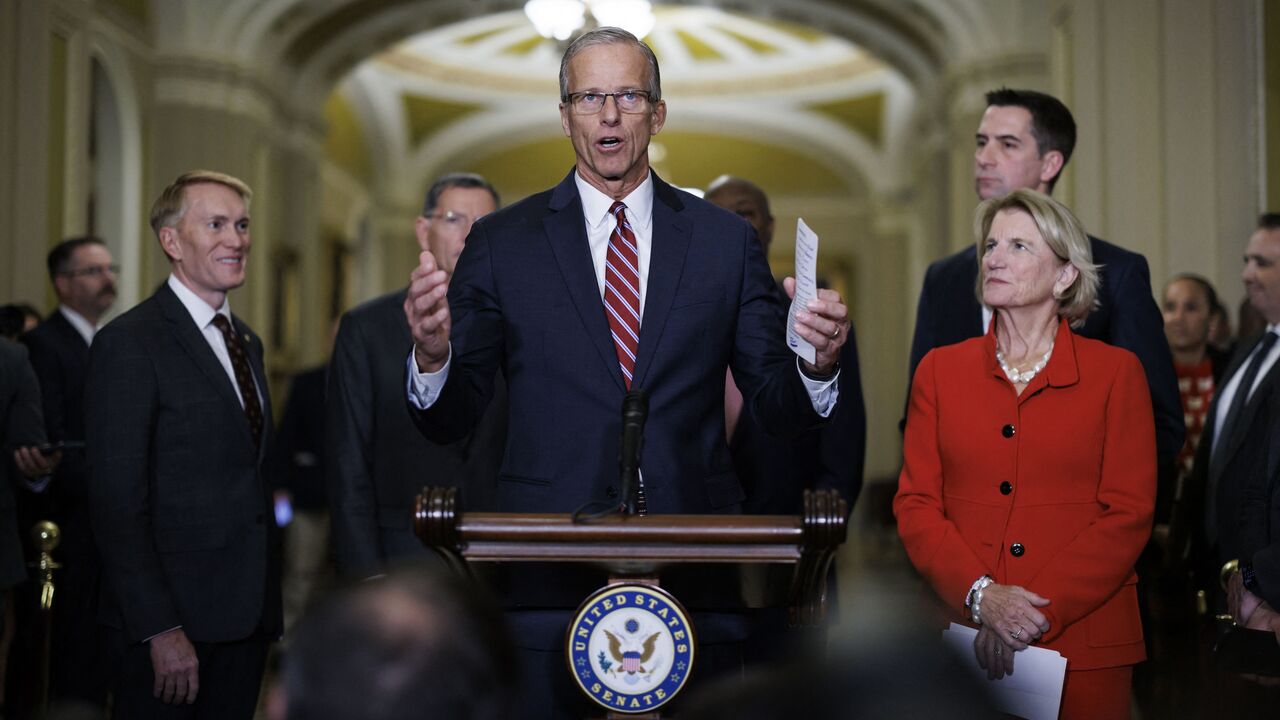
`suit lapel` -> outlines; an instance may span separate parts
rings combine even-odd
[[[67,348],[73,352],[77,360],[82,363],[82,367],[87,366],[90,345],[85,342],[84,338],[80,333],[63,314],[60,310],[55,310],[47,321],[62,338]]]
[[[1223,454],[1219,467],[1225,467],[1239,449],[1243,440],[1248,434],[1244,430],[1252,425],[1254,417],[1262,405],[1267,402],[1268,396],[1274,391],[1274,387],[1280,380],[1280,362],[1276,362],[1262,378],[1252,396],[1248,397],[1234,426],[1235,430],[1230,437],[1222,438],[1221,442],[1228,443],[1220,449]],[[1247,392],[1247,388],[1237,387],[1236,392]],[[1216,416],[1216,407],[1214,411]]]
[[[681,277],[690,241],[691,228],[688,221],[679,213],[684,208],[677,194],[669,185],[659,179],[655,172],[653,176],[654,196],[652,215],[652,237],[650,261],[635,371],[632,387],[643,387],[645,378],[650,367]]]
[[[196,326],[191,316],[166,282],[155,294],[163,314],[170,324],[172,333],[182,348],[206,376],[217,393],[227,402],[232,404],[242,422],[236,423],[242,428],[246,441],[253,442],[248,423],[245,419],[238,392],[232,385],[230,379],[200,330]]]
[[[586,232],[582,205],[574,180],[574,170],[553,190],[548,209],[549,213],[543,220],[544,230],[571,299],[585,328],[587,335],[602,361],[608,368],[619,390],[625,389],[597,280]],[[643,336],[640,347],[643,353]]]

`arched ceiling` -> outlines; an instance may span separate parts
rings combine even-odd
[[[749,16],[708,7],[658,6],[654,31],[645,39],[659,56],[669,110],[667,127],[657,141],[681,150],[667,163],[655,159],[655,166],[675,182],[693,186],[710,180],[728,159],[749,155],[760,157],[754,176],[769,175],[776,186],[797,193],[846,196],[893,188],[901,181],[906,137],[916,105],[916,93],[901,72],[842,37],[787,21]],[[357,65],[326,104],[329,152],[353,175],[379,184],[382,193],[404,192],[406,203],[420,192],[422,179],[444,171],[476,167],[494,156],[519,157],[518,151],[540,155],[548,138],[567,148],[559,125],[557,77],[561,49],[553,42],[542,40],[518,9],[459,21],[408,38]],[[507,164],[506,177],[520,189],[537,189],[515,166]],[[806,182],[798,168],[806,168],[821,182]],[[569,159],[555,165],[557,175],[569,166]],[[722,142],[705,141],[716,134]]]
[[[149,15],[158,56],[218,61],[258,77],[293,112],[327,119],[329,154],[355,176],[370,174],[381,192],[411,186],[445,160],[457,159],[459,148],[501,153],[557,134],[554,79],[555,46],[536,41],[522,15],[518,0],[107,0],[131,12]],[[672,107],[666,133],[717,133],[752,145],[771,144],[790,151],[801,147],[848,188],[900,191],[913,147],[906,141],[923,116],[939,111],[948,68],[1018,42],[1015,35],[1000,30],[1022,11],[1018,0],[659,0],[659,23],[648,39],[662,59],[665,91]]]
[[[153,38],[162,54],[226,59],[229,54],[246,68],[267,66],[292,69],[300,79],[291,90],[308,95],[317,107],[335,82],[367,57],[414,34],[470,18],[519,9],[520,0],[221,0],[149,0],[150,16],[165,30]],[[820,28],[855,42],[899,70],[926,95],[938,81],[940,69],[948,63],[962,62],[1008,37],[998,33],[998,17],[1018,13],[1019,0],[709,0],[661,0],[664,6],[714,7],[756,17]],[[142,7],[148,0],[108,0],[127,7]]]

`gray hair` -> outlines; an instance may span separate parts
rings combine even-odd
[[[641,50],[647,61],[650,70],[647,91],[651,103],[655,103],[661,99],[660,73],[657,58],[650,47],[630,32],[621,28],[606,26],[584,33],[572,42],[566,50],[562,58],[559,74],[560,97],[562,103],[569,101],[568,74],[569,64],[575,56],[590,47],[613,44],[629,44]]]
[[[1092,262],[1091,244],[1082,224],[1067,207],[1048,196],[1032,189],[1016,189],[1007,195],[989,199],[980,204],[975,213],[974,228],[979,264],[978,282],[975,289],[981,304],[982,300],[983,257],[987,238],[996,215],[1002,210],[1020,210],[1031,217],[1046,244],[1059,260],[1073,265],[1079,271],[1076,280],[1057,297],[1059,315],[1068,319],[1073,329],[1082,326],[1089,313],[1097,308],[1101,266]]]

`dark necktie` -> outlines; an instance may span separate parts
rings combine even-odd
[[[1225,417],[1220,431],[1215,434],[1216,441],[1212,450],[1211,469],[1221,470],[1220,464],[1225,461],[1225,449],[1236,430],[1236,426],[1243,411],[1264,359],[1277,340],[1276,332],[1268,332],[1261,338],[1244,369]]]
[[[630,390],[636,359],[640,321],[638,254],[636,239],[630,225],[625,216],[625,204],[616,201],[609,210],[616,218],[616,226],[610,237],[606,260],[604,301],[613,340],[626,387]]]
[[[216,313],[212,322],[221,332],[225,341],[243,406],[244,412],[249,424],[255,446],[260,448],[264,419],[248,358],[243,344],[226,317]]]
[[[1241,373],[1241,380],[1236,388],[1221,427],[1216,429],[1211,450],[1208,489],[1205,506],[1206,516],[1206,535],[1211,541],[1217,539],[1217,497],[1219,480],[1227,458],[1227,451],[1262,364],[1265,358],[1277,339],[1276,332],[1267,332],[1260,340]]]

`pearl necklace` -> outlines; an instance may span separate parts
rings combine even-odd
[[[1053,342],[1044,355],[1031,369],[1021,372],[1007,363],[1001,350],[997,346],[996,357],[998,362],[1003,372],[1010,381],[1015,384],[1027,384],[1046,366],[1051,356],[1053,349]]]

